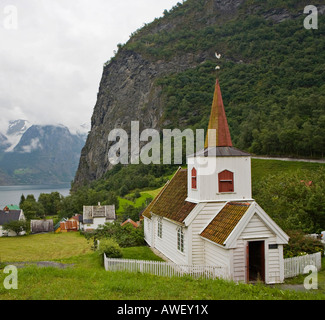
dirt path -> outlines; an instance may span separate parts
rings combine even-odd
[[[298,162],[304,162],[317,163],[321,163],[325,164],[325,159],[318,159],[320,160],[314,159],[308,159],[290,158],[272,157],[254,156],[251,157],[254,159],[271,160],[289,161]]]
[[[6,262],[3,264],[9,265],[13,265],[17,267],[18,268],[22,268],[29,265],[35,265],[38,267],[54,267],[62,269],[66,268],[71,267],[74,265],[72,264],[66,264],[50,261],[27,261],[25,262]]]

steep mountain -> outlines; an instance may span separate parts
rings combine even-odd
[[[0,133],[0,151],[1,153],[5,151],[10,145],[10,144],[7,138],[4,134]]]
[[[110,131],[115,128],[122,128],[129,131],[131,120],[140,120],[140,131],[145,128],[161,129],[166,128],[207,128],[216,74],[215,69],[217,62],[221,67],[219,78],[233,143],[236,147],[258,154],[282,154],[300,156],[322,156],[325,149],[325,75],[323,71],[325,66],[324,36],[325,24],[324,17],[325,5],[323,0],[313,1],[318,10],[318,29],[305,29],[304,24],[304,7],[310,3],[303,0],[188,0],[163,13],[163,17],[134,32],[126,44],[119,44],[117,55],[105,63],[91,122],[91,129],[81,155],[74,186],[80,186],[101,178],[112,167],[107,156],[110,145],[107,138]],[[222,59],[217,61],[214,55],[215,51],[222,53]]]
[[[6,132],[6,137],[8,141],[9,145],[10,144],[6,150],[7,151],[12,151],[14,148],[19,142],[22,136],[31,125],[27,120],[19,119],[17,120],[13,120],[9,121],[9,123],[8,128]]]
[[[2,184],[6,183],[6,177],[10,179],[10,183],[21,184],[49,184],[70,182],[73,178],[76,170],[81,149],[84,144],[84,140],[78,135],[71,134],[68,128],[64,126],[44,125],[31,125],[23,134],[17,145],[9,152],[3,152],[0,158],[0,168],[2,172]]]

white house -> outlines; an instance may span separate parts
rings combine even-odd
[[[0,237],[5,236],[16,236],[16,233],[13,231],[8,231],[3,229],[3,225],[12,221],[15,221],[26,220],[26,219],[22,209],[15,210],[11,210],[8,206],[3,209],[5,210],[0,210]],[[25,231],[20,233],[21,235],[26,233],[25,232]]]
[[[283,282],[284,276],[283,245],[288,243],[289,238],[281,229],[252,198],[251,183],[251,158],[249,154],[233,147],[231,140],[218,79],[216,83],[209,124],[208,131],[205,144],[205,149],[188,157],[188,169],[179,168],[173,177],[163,188],[142,214],[144,218],[144,232],[146,242],[177,264],[192,265],[222,266],[227,272],[227,277],[237,281],[249,282],[259,279],[269,284]]]
[[[98,203],[98,206],[83,206],[83,216],[82,227],[84,231],[88,231],[98,229],[99,225],[103,225],[108,222],[112,222],[116,220],[115,209],[115,205],[105,205],[103,206]]]

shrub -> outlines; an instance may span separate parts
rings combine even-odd
[[[97,240],[100,240],[100,244],[106,238],[114,239],[120,247],[127,247],[140,246],[144,245],[144,241],[143,226],[139,228],[135,228],[131,225],[127,225],[122,227],[119,222],[114,222],[112,223],[107,223],[98,227],[98,229],[91,232],[84,233],[85,237],[89,241],[93,240],[94,244],[93,248],[96,249],[97,245]]]
[[[284,246],[284,258],[288,258],[306,254],[312,254],[318,252],[322,252],[323,255],[324,248],[320,240],[311,238],[306,236],[305,234],[300,231],[295,230],[293,231],[289,231],[287,232],[290,237],[290,239],[288,245]]]
[[[122,252],[120,247],[117,242],[114,239],[110,238],[106,238],[108,239],[104,239],[100,240],[99,247],[98,251],[100,255],[103,255],[105,253],[108,258],[121,258],[122,256]]]

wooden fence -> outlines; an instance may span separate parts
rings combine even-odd
[[[304,268],[309,265],[315,265],[318,271],[321,269],[321,252],[316,253],[307,255],[299,256],[291,258],[284,259],[284,277],[287,278],[293,277],[304,273]]]
[[[106,271],[120,271],[137,272],[148,273],[159,276],[178,277],[188,275],[197,278],[214,279],[219,278],[226,279],[230,279],[230,275],[227,268],[222,266],[212,266],[190,265],[179,265],[169,262],[143,260],[123,259],[107,258],[104,253],[104,265]],[[314,265],[319,271],[321,268],[321,252],[318,253],[307,255],[284,259],[284,277],[287,278],[293,277],[304,273],[304,268],[309,265]]]
[[[188,265],[177,265],[171,262],[151,261],[143,260],[123,259],[107,258],[104,253],[104,265],[106,271],[122,271],[137,272],[148,273],[159,276],[163,276],[172,277],[174,276],[179,277],[187,275],[197,278],[213,279],[220,278],[226,279],[230,277],[228,275],[228,271],[225,267],[219,266],[210,266]]]

